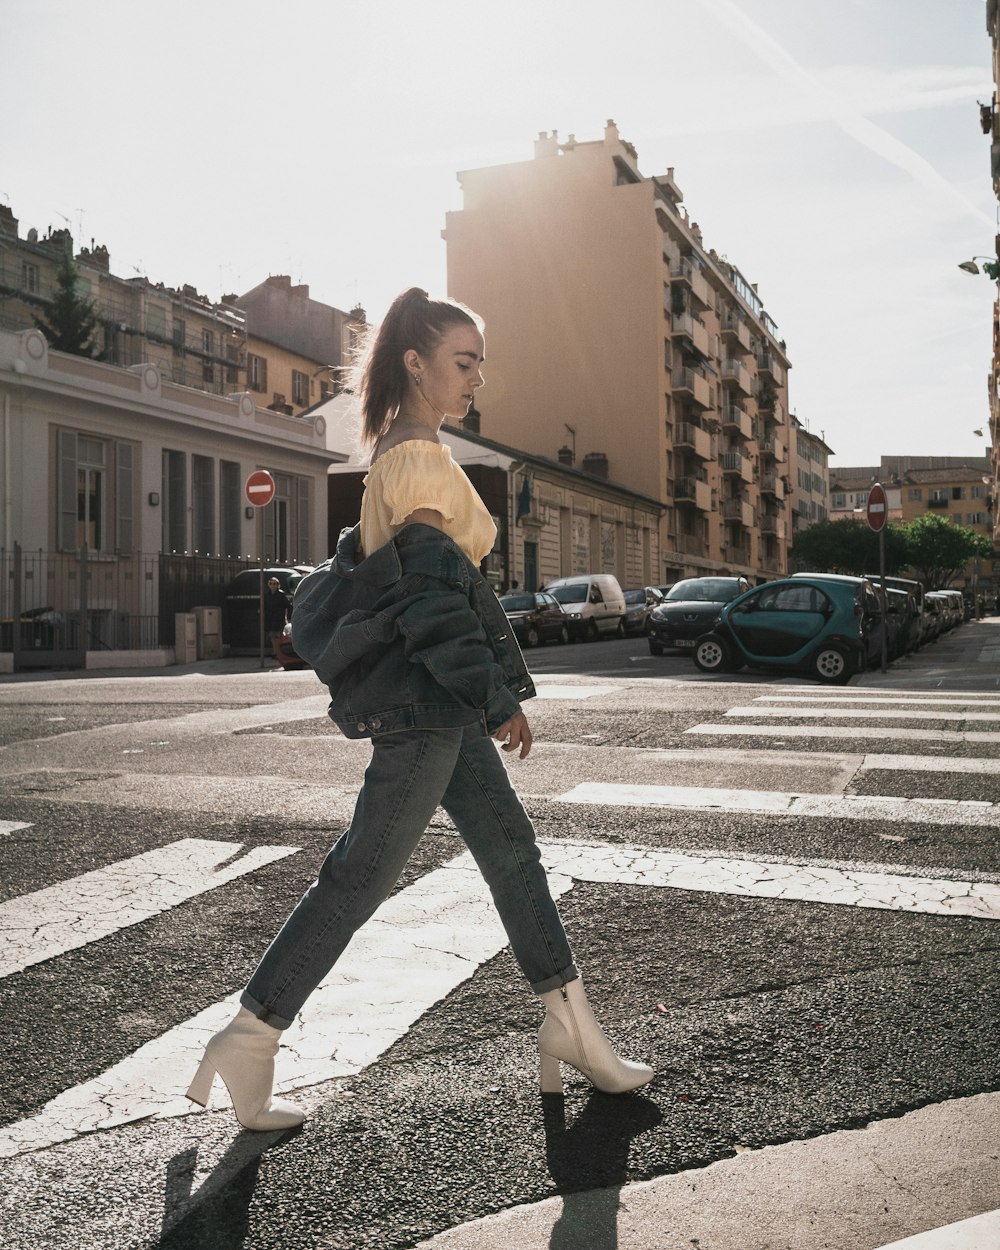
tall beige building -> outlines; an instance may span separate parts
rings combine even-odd
[[[487,329],[487,386],[477,399],[484,435],[608,478],[666,504],[660,535],[660,582],[727,569],[765,579],[785,571],[791,535],[787,355],[755,289],[729,261],[705,246],[697,223],[690,220],[672,170],[651,178],[640,173],[636,151],[610,120],[599,141],[560,143],[555,133],[539,135],[531,161],[462,172],[463,208],[446,217],[449,293],[484,315]]]

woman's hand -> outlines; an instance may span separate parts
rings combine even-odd
[[[526,717],[523,712],[519,712],[497,729],[491,736],[501,742],[501,747],[506,753],[520,748],[518,759],[524,759],[529,754],[533,740],[531,731]]]

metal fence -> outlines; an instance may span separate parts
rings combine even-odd
[[[25,551],[17,544],[10,550],[0,549],[0,652],[13,652],[15,670],[33,667],[83,667],[87,651],[152,650],[175,646],[175,615],[202,606],[222,607],[226,586],[241,570],[260,567],[258,562],[249,559],[170,554],[102,555],[84,549],[74,552]]]

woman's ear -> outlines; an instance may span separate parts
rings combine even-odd
[[[408,373],[412,375],[421,373],[421,362],[419,354],[416,350],[411,348],[404,352],[403,359],[403,363]]]

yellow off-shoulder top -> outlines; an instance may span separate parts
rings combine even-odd
[[[400,529],[408,516],[419,508],[434,509],[443,516],[443,531],[460,546],[473,564],[478,565],[493,548],[497,531],[491,516],[463,470],[453,461],[449,446],[430,441],[409,440],[392,447],[375,461],[365,478],[360,520],[362,548],[368,555],[388,542]]]

